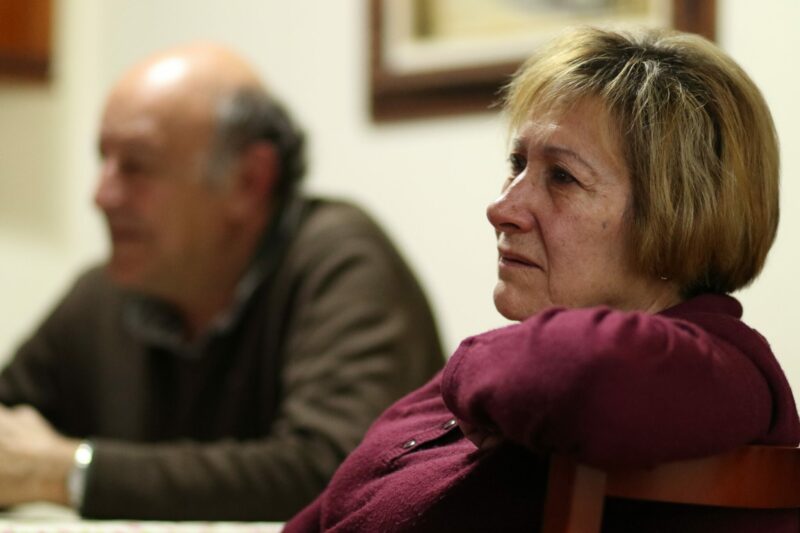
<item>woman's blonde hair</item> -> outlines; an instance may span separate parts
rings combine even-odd
[[[698,36],[663,30],[643,30],[628,33],[590,28],[576,28],[539,50],[516,74],[507,89],[504,107],[515,130],[535,113],[557,111],[584,98],[600,98],[617,130],[632,182],[632,199],[629,217],[629,247],[634,268],[645,273],[677,281],[686,296],[702,292],[731,292],[748,284],[760,273],[775,236],[779,217],[779,161],[777,137],[771,115],[761,93],[746,73],[729,57],[710,42]]]

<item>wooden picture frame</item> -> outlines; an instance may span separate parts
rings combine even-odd
[[[46,80],[49,76],[51,52],[52,8],[51,0],[0,0],[0,79]]]
[[[371,113],[374,120],[383,121],[489,110],[498,97],[498,92],[521,63],[522,57],[488,59],[477,65],[441,65],[413,70],[398,68],[389,60],[392,51],[390,41],[387,37],[389,10],[404,10],[402,14],[416,25],[420,12],[432,0],[369,0]],[[668,26],[684,31],[694,32],[713,40],[715,36],[716,16],[715,0],[659,0],[666,3],[671,15]]]

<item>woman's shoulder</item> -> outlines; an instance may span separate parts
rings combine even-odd
[[[690,347],[705,351],[713,345],[723,345],[754,355],[772,358],[772,353],[764,337],[741,321],[742,307],[736,299],[728,295],[704,294],[687,299],[659,313],[640,311],[624,311],[602,306],[583,308],[565,308],[555,307],[542,311],[522,322],[476,335],[464,340],[458,351],[489,349],[493,352],[507,350],[515,352],[526,347],[534,349],[537,355],[552,353],[563,359],[565,353],[594,360],[605,355],[615,359],[624,354],[634,355],[638,360],[640,352],[654,354],[674,349],[678,342],[683,349]]]
[[[714,337],[732,345],[756,362],[759,367],[765,366],[757,363],[761,360],[768,368],[777,367],[777,361],[766,338],[753,328],[747,325],[742,319],[743,310],[739,301],[730,295],[720,294],[700,294],[664,311],[659,315],[678,320],[685,321],[696,325]]]

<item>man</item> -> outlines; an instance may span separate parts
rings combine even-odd
[[[444,362],[430,310],[416,281],[382,232],[360,210],[343,203],[302,197],[296,190],[304,170],[302,136],[245,63],[226,49],[206,44],[183,47],[158,55],[128,72],[112,90],[103,114],[99,144],[102,165],[94,200],[106,218],[112,248],[107,266],[86,273],[18,352],[0,377],[0,442],[0,506],[41,499],[75,506],[85,517],[154,519],[281,520],[291,516],[323,488],[337,465],[358,442],[372,419],[397,397],[428,380]]]

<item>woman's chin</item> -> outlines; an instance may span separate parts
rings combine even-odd
[[[495,306],[498,312],[507,319],[515,321],[523,321],[549,306],[542,299],[525,297],[507,286],[504,282],[499,281],[494,291],[493,297]]]

